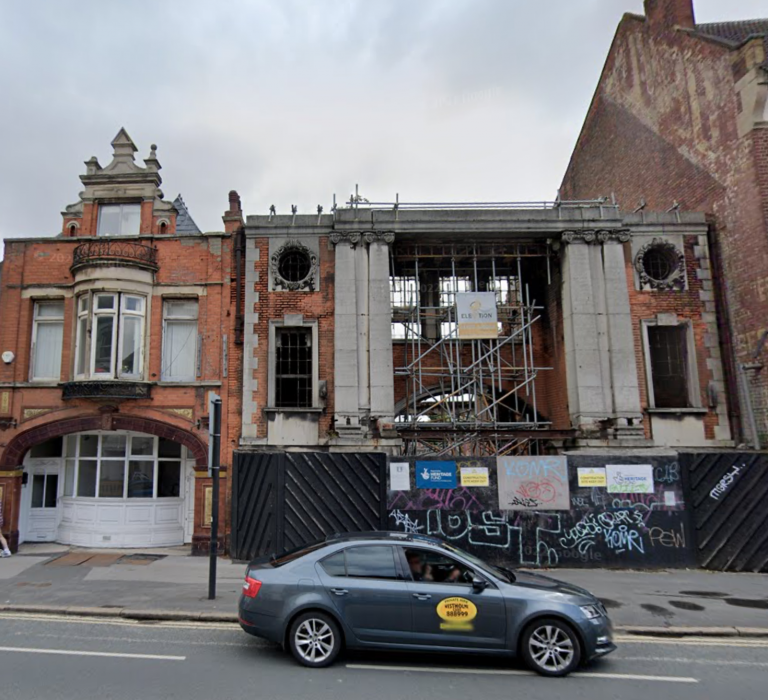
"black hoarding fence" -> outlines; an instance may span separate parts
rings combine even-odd
[[[569,456],[555,468],[550,468],[547,456],[522,458],[518,465],[522,475],[510,489],[499,489],[500,474],[496,458],[454,458],[445,467],[450,473],[453,464],[458,476],[455,488],[424,488],[417,475],[429,461],[416,458],[391,458],[392,463],[409,463],[409,487],[388,490],[388,529],[437,536],[498,565],[529,568],[576,567],[650,569],[665,567],[687,567],[695,564],[692,529],[685,503],[680,467],[675,455],[630,456],[618,455],[609,457],[578,454]],[[602,470],[608,465],[642,465],[653,474],[653,488],[648,492],[610,493],[607,487],[579,486],[579,469]],[[487,477],[487,484],[462,485],[462,469],[480,469]],[[506,491],[506,509],[500,505],[500,493]]]
[[[689,506],[695,531],[697,561],[701,567],[721,571],[768,572],[768,453],[688,453],[680,455],[680,462],[683,467]]]
[[[248,559],[262,555],[282,552],[339,532],[380,530],[386,526],[386,455],[370,453],[250,453],[236,452],[233,467],[231,555],[236,559]]]

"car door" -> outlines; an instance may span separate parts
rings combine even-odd
[[[353,545],[335,553],[317,563],[318,571],[323,585],[340,615],[359,641],[370,644],[409,643],[411,634],[411,594],[396,558],[395,548],[390,545]]]
[[[467,565],[435,549],[413,546],[398,546],[401,563],[408,579],[407,586],[412,597],[413,639],[415,645],[493,649],[506,647],[507,620],[504,599],[499,589],[486,578]],[[472,578],[481,578],[489,584],[482,590],[473,588]],[[418,564],[421,560],[421,571]]]

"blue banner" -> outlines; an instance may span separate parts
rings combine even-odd
[[[456,463],[452,461],[416,461],[416,484],[417,488],[448,489],[454,489],[457,485],[457,472]]]

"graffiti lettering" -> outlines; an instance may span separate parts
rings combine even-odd
[[[409,533],[417,533],[423,529],[423,525],[420,525],[417,520],[412,519],[407,513],[405,514],[398,510],[395,510],[389,514],[395,521],[395,527],[402,527],[403,531]]]
[[[648,537],[651,545],[655,547],[657,546],[676,549],[685,548],[685,538],[684,525],[681,524],[679,533],[672,529],[666,530],[660,527],[653,527],[648,530]]]
[[[680,470],[678,462],[672,462],[672,463],[654,467],[654,480],[656,483],[671,484],[678,482],[680,479]]]
[[[710,498],[717,500],[727,491],[734,482],[739,473],[747,467],[743,463],[741,466],[737,465],[734,465],[729,472],[725,474],[710,492]]]
[[[454,489],[421,489],[412,497],[409,492],[403,491],[391,493],[388,510],[398,509],[402,511],[419,510],[428,510],[434,508],[461,511],[465,510],[476,511],[481,511],[485,509],[473,491],[465,486]]]

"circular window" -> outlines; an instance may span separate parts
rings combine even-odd
[[[642,261],[642,265],[645,272],[650,279],[661,282],[666,280],[678,269],[678,257],[674,248],[658,246],[652,246],[643,254]]]
[[[278,273],[286,282],[300,282],[306,279],[310,273],[312,268],[312,263],[309,255],[305,251],[294,249],[283,252],[278,261]]]

